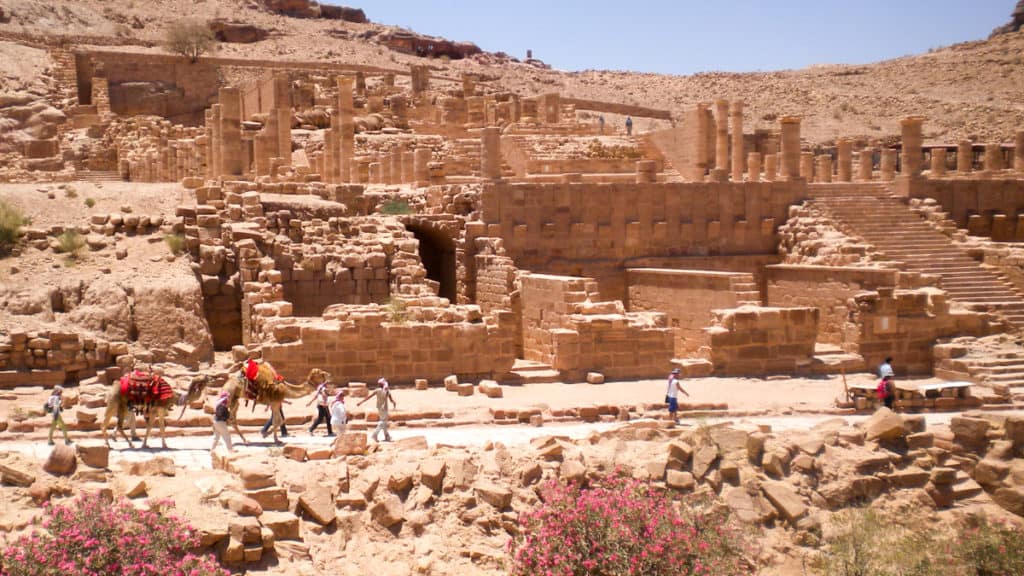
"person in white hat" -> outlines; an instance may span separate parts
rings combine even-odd
[[[229,395],[228,391],[222,390],[218,397],[213,418],[213,425],[214,439],[210,451],[213,452],[217,447],[219,440],[223,439],[228,452],[234,452],[233,447],[227,423],[230,415],[229,405]]]
[[[345,389],[339,389],[333,398],[330,405],[330,415],[331,413],[330,423],[339,435],[345,432],[347,420],[347,416],[344,398],[346,394]]]
[[[363,399],[357,406],[360,406],[371,398],[376,398],[379,422],[372,436],[374,441],[377,442],[379,433],[383,432],[385,441],[391,442],[391,437],[388,430],[388,415],[389,417],[388,401],[391,401],[392,407],[397,408],[397,404],[390,392],[389,384],[386,378],[381,377],[378,381],[379,388],[371,395]]]

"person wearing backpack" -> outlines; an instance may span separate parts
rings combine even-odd
[[[63,400],[62,399],[63,387],[59,385],[54,387],[51,395],[46,402],[43,409],[51,414],[52,418],[49,430],[48,445],[54,445],[53,436],[55,429],[59,427],[63,433],[65,444],[69,445],[73,444],[69,439],[66,425],[61,416]]]
[[[879,400],[882,400],[886,408],[892,409],[893,407],[895,396],[895,389],[892,375],[885,375],[876,388],[876,395]]]

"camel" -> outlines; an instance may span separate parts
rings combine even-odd
[[[253,380],[252,388],[255,393],[254,404],[264,404],[270,407],[272,418],[272,427],[274,443],[279,443],[278,432],[281,423],[281,407],[285,399],[298,398],[312,393],[321,384],[330,380],[330,374],[320,369],[312,368],[303,384],[291,384],[278,377],[276,372],[269,363],[263,362],[258,365],[258,374]],[[246,383],[240,372],[236,371],[234,376],[228,380],[224,388],[229,394],[229,419],[243,443],[248,443],[238,425],[236,417],[240,401],[246,390]]]
[[[172,407],[178,405],[183,407],[182,413],[187,405],[200,397],[202,392],[206,385],[206,378],[201,378],[193,381],[186,392],[170,395],[165,399],[154,399],[149,402],[145,414],[147,426],[145,438],[142,443],[143,448],[148,448],[148,440],[153,426],[154,420],[158,420],[162,447],[167,448],[165,433],[166,418]],[[109,446],[107,431],[110,418],[116,414],[117,418],[116,432],[120,432],[128,443],[130,448],[133,448],[132,439],[137,440],[135,414],[131,413],[128,397],[122,393],[122,385],[120,379],[112,384],[107,394],[106,407],[101,427],[102,436],[107,446]],[[123,423],[125,417],[130,418],[131,439],[125,434]],[[145,373],[151,378],[156,375]]]

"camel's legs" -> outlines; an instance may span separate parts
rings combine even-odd
[[[241,431],[236,419],[232,419],[232,424],[236,432],[241,439],[243,444],[248,444],[248,443]]]
[[[145,436],[143,440],[142,447],[147,449],[148,445],[148,441],[153,425],[153,418],[154,416],[152,407],[151,409],[147,411],[145,416],[146,426],[146,431]]]
[[[126,417],[125,412],[127,412],[127,409],[121,410],[123,409],[118,408],[117,421],[117,430],[125,440],[128,444],[130,448],[133,448],[132,439],[128,437],[125,431],[124,426],[124,418]]]
[[[166,423],[167,411],[162,409],[159,413],[160,419],[160,436],[163,450],[168,448],[166,440],[165,429]]]

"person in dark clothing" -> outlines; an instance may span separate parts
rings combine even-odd
[[[334,436],[330,420],[330,414],[328,408],[329,394],[326,381],[318,386],[312,399],[307,404],[307,406],[315,400],[317,403],[317,416],[313,424],[309,429],[310,434],[312,435],[321,422],[325,423],[327,428],[327,436]]]
[[[268,419],[261,429],[261,434],[264,438],[268,436],[270,432],[270,429],[273,423],[273,413],[271,413],[268,418]],[[283,406],[278,412],[281,424],[279,429],[282,437],[287,437],[288,435],[283,412]]]

